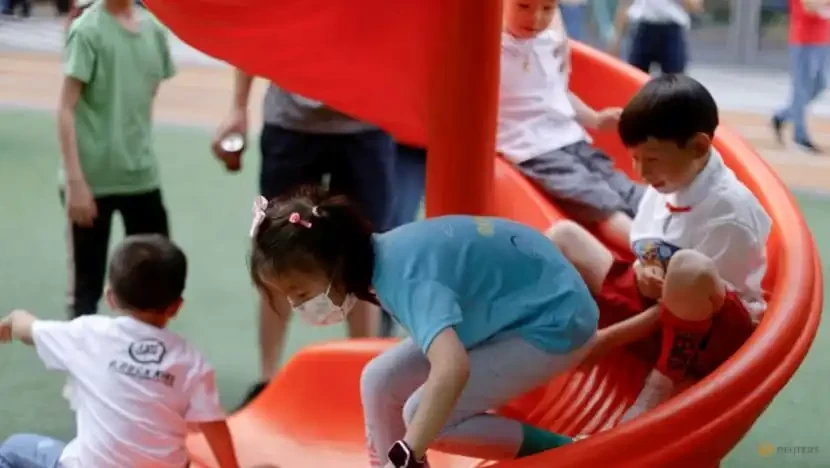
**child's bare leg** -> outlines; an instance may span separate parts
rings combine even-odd
[[[614,262],[613,253],[584,228],[573,221],[564,220],[557,223],[546,232],[547,237],[556,245],[567,259],[575,266],[594,295],[598,295],[601,290],[604,281]]]
[[[626,214],[622,212],[616,212],[597,226],[597,231],[599,235],[610,243],[613,247],[622,251],[630,251],[630,235],[632,223],[632,219]]]
[[[722,308],[725,298],[726,290],[711,259],[697,252],[686,249],[676,253],[669,263],[665,277],[660,315],[662,334],[662,345],[659,359],[655,369],[648,378],[644,388],[633,405],[623,417],[623,421],[629,420],[658,405],[670,397],[675,387],[683,381],[693,360],[710,329],[713,315]]]

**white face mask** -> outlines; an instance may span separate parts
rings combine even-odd
[[[357,297],[352,294],[347,294],[341,306],[335,305],[329,296],[331,284],[330,282],[325,292],[313,297],[298,305],[289,300],[294,312],[299,314],[302,319],[307,323],[314,326],[332,325],[344,321],[351,310],[357,301]]]

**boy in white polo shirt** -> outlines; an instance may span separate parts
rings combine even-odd
[[[27,434],[14,435],[0,445],[0,468],[92,468],[128,468],[132,467],[181,468],[189,463],[185,443],[189,424],[195,424],[204,434],[222,468],[238,468],[233,445],[216,389],[214,371],[201,354],[178,335],[166,329],[167,322],[175,317],[181,305],[187,267],[186,257],[181,250],[161,235],[129,236],[114,252],[109,268],[109,285],[106,295],[109,306],[123,314],[117,318],[96,315],[84,316],[67,322],[39,320],[26,311],[16,310],[0,322],[0,343],[16,339],[33,346],[47,369],[66,372],[70,377],[72,406],[76,413],[77,437],[67,445],[51,438]]]
[[[632,350],[654,365],[642,392],[622,420],[628,420],[666,400],[682,380],[707,376],[739,349],[754,331],[766,308],[761,283],[766,271],[766,245],[772,222],[755,196],[736,177],[711,146],[719,114],[714,99],[700,83],[684,75],[664,75],[647,83],[624,109],[618,129],[623,141],[632,150],[637,170],[649,184],[632,227],[631,245],[637,259],[633,264],[615,259],[611,252],[578,225],[563,221],[549,230],[549,236],[581,272],[601,307],[600,326],[614,325],[602,331],[595,357],[619,345],[630,345]]]
[[[612,160],[590,144],[590,138],[583,127],[599,130],[615,130],[621,109],[612,107],[596,112],[568,90],[567,39],[559,21],[551,29],[551,24],[557,17],[557,2],[553,0],[505,0],[505,25],[502,37],[501,80],[497,140],[497,150],[526,176],[547,192],[570,218],[584,225],[599,225],[603,235],[619,245],[626,245],[631,222],[644,188],[615,168]]]
[[[611,45],[612,53],[617,54],[629,23],[633,25],[628,62],[648,74],[653,63],[657,64],[663,73],[684,73],[688,62],[688,48],[686,34],[691,25],[691,14],[703,11],[703,0],[621,0],[618,5],[617,16],[615,22],[616,33]]]

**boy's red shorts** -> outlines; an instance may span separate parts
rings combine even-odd
[[[723,305],[720,311],[714,315],[711,329],[690,370],[691,377],[702,378],[714,371],[738,350],[752,334],[755,327],[747,310],[742,302],[734,292],[728,291]],[[600,308],[600,328],[625,320],[640,313],[655,304],[653,300],[642,297],[636,284],[636,275],[632,263],[616,260],[612,266],[602,285],[597,301]],[[659,330],[648,338],[629,345],[630,349],[649,363],[657,363],[661,349],[661,332]]]

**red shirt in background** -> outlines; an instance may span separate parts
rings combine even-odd
[[[803,4],[803,0],[790,0],[790,18],[789,41],[791,45],[830,45],[830,21],[816,13],[808,11]]]

